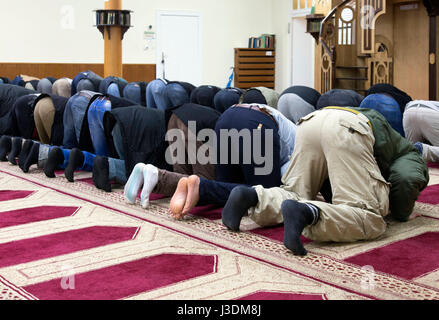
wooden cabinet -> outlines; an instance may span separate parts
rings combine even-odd
[[[267,48],[263,49],[235,48],[235,87],[243,89],[248,89],[254,87],[265,87],[273,89],[275,88],[275,50]]]

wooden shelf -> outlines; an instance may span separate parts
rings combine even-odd
[[[95,10],[96,16],[96,25],[94,25],[102,34],[104,38],[106,29],[111,40],[111,29],[114,27],[120,27],[122,31],[121,34],[122,40],[125,33],[132,27],[131,22],[131,13],[134,11],[126,10],[110,10],[104,9],[106,10]]]
[[[259,49],[247,48],[235,48],[235,87],[243,89],[248,89],[254,87],[265,87],[273,89],[275,88],[275,63],[276,53],[274,49],[268,48]]]
[[[311,14],[313,15],[308,15],[306,16],[307,22],[307,28],[306,32],[312,35],[317,42],[319,41],[320,30],[321,28],[321,23],[325,16],[320,14]]]

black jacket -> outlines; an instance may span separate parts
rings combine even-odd
[[[206,129],[215,129],[216,122],[221,115],[219,112],[212,108],[192,103],[188,103],[178,107],[168,110],[174,114],[189,128],[189,121],[196,122],[196,132],[193,134],[198,134],[201,130]]]
[[[111,109],[113,110],[130,106],[136,105],[136,103],[130,100],[109,95],[96,94],[92,98],[89,103],[86,109],[82,124],[79,141],[79,149],[92,153],[95,153],[92,141],[91,136],[88,119],[88,112],[93,102],[100,97],[105,97],[110,100],[111,104]]]
[[[15,102],[10,115],[10,133],[12,136],[25,138],[26,139],[32,139],[35,130],[34,113],[35,100],[38,98],[39,94],[34,93],[20,97]]]
[[[111,157],[117,158],[112,135],[112,131],[116,123],[119,124],[122,137],[126,170],[126,176],[130,175],[136,164],[141,163],[151,164],[161,169],[172,170],[172,167],[166,163],[165,153],[168,145],[165,139],[166,131],[165,111],[139,106],[133,106],[124,108],[118,108],[104,114],[104,127],[109,151]]]
[[[1,84],[0,87],[0,135],[11,135],[11,112],[16,101],[20,97],[34,93],[36,91],[29,90],[19,86],[7,84]]]

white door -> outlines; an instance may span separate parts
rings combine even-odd
[[[292,85],[302,85],[314,88],[314,67],[315,61],[314,57],[315,47],[315,40],[310,34],[306,33],[306,18],[302,17],[292,19],[292,60]]]
[[[181,81],[188,82],[196,86],[201,85],[202,75],[202,69],[201,16],[195,13],[159,11],[157,17],[157,47],[156,60],[157,78],[165,78],[171,81]]]

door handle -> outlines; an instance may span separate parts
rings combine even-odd
[[[165,54],[166,53],[162,52],[162,62],[161,60],[162,68],[162,74],[163,72],[162,78],[164,79],[166,78],[165,67]]]

